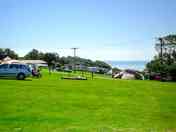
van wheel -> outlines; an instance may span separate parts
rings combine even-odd
[[[24,80],[25,79],[25,75],[23,73],[19,73],[17,76],[17,79],[20,80]]]

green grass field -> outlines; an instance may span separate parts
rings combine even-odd
[[[46,72],[41,79],[28,79],[24,81],[0,79],[0,132],[120,132],[146,132],[164,132],[168,130],[168,132],[176,131],[176,83],[166,83],[154,81],[137,81],[104,79],[98,76],[93,80],[90,79],[86,81],[68,80],[61,80],[60,78],[61,74],[57,73],[50,75]]]

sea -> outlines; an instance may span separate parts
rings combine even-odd
[[[149,61],[113,61],[115,60],[112,61],[108,60],[110,61],[105,61],[113,67],[116,67],[123,70],[124,69],[132,69],[141,71],[144,70],[146,65]]]

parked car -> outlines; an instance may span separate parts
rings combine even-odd
[[[29,67],[30,66],[28,66],[24,64],[1,64],[0,67],[0,76],[3,77],[16,77],[16,79],[20,80],[24,80],[25,78],[30,76],[31,75],[31,71]]]

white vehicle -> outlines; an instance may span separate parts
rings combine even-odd
[[[27,65],[23,64],[1,64],[0,67],[0,77],[15,77],[19,80],[24,80],[25,78],[30,76],[31,75],[31,71],[29,67]]]

